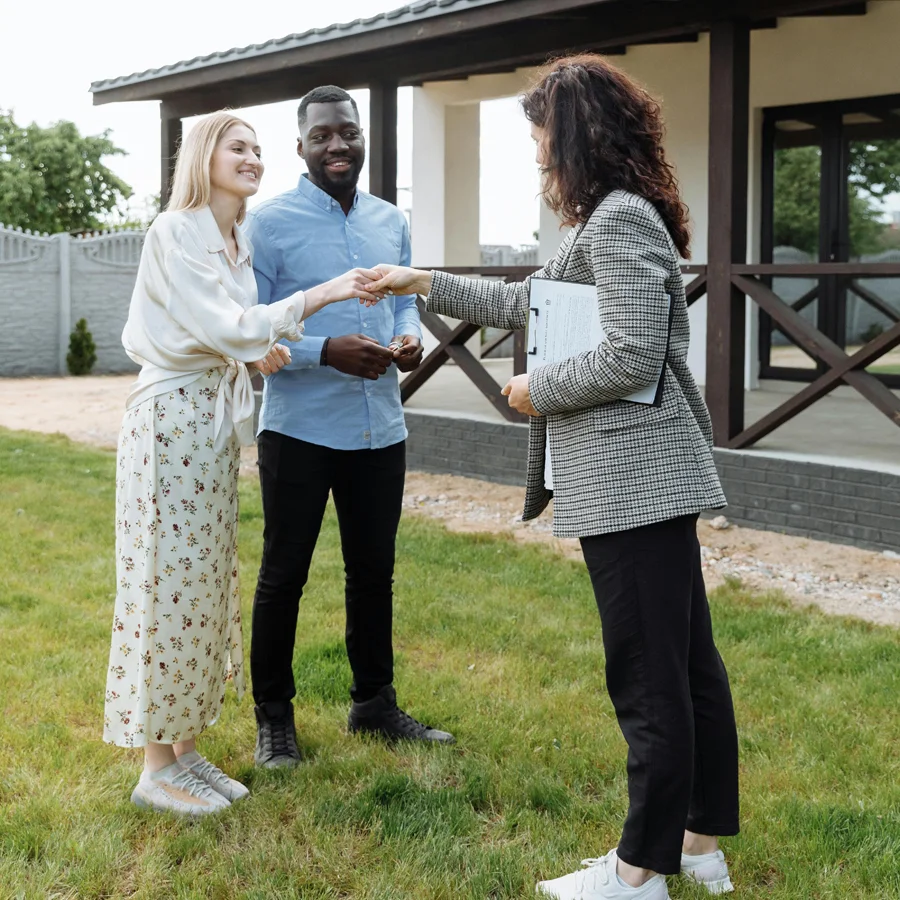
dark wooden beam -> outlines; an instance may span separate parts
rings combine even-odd
[[[863,16],[867,14],[867,2],[853,2],[820,11],[807,11],[794,14],[799,17],[846,16]]]
[[[735,274],[734,281],[737,288],[755,301],[776,323],[781,331],[792,338],[805,352],[831,369],[839,369],[842,373],[841,378],[896,424],[900,426],[900,399],[889,388],[873,375],[854,366],[847,367],[848,356],[845,351],[785,303],[765,285],[755,279]],[[883,334],[864,349],[870,350],[872,345],[881,350],[875,358],[886,353],[890,346],[885,347],[894,337],[895,328]],[[859,357],[870,362],[873,356]]]
[[[448,359],[452,359],[502,416],[510,422],[525,422],[527,418],[510,407],[506,398],[500,394],[502,386],[495,381],[481,363],[465,346],[465,342],[480,330],[480,326],[463,322],[453,330],[437,315],[428,311],[422,299],[418,298],[421,322],[440,341],[439,346],[428,354],[417,369],[405,378],[401,385],[401,399],[404,404]]]
[[[686,286],[685,293],[686,305],[690,306],[707,293],[707,276],[704,274],[698,276]]]
[[[397,83],[390,81],[380,81],[370,84],[370,134],[367,150],[369,170],[369,188],[370,192],[392,204],[396,204],[397,192]]]
[[[756,276],[763,275],[781,277],[813,277],[822,278],[830,276],[880,277],[893,277],[900,276],[900,263],[813,263],[785,264],[769,263],[747,264],[734,264],[732,270],[735,274]]]
[[[820,285],[816,284],[802,295],[801,297],[791,303],[791,308],[799,312],[817,299],[820,289]]]
[[[813,404],[840,385],[844,380],[844,376],[851,371],[864,368],[900,344],[900,324],[895,326],[824,374],[735,437],[730,443],[731,449],[741,449],[752,445]],[[900,425],[900,419],[896,419],[896,424]]]
[[[480,355],[482,359],[488,357],[491,352],[505,342],[509,338],[511,337],[516,333],[510,330],[502,331],[495,337],[482,345]]]
[[[161,104],[161,148],[160,171],[160,209],[164,210],[168,202],[177,153],[182,139],[182,121],[180,117],[171,113],[166,104]]]
[[[723,21],[713,25],[710,36],[709,212],[708,221],[706,400],[710,410],[716,446],[727,446],[730,439],[743,430],[744,410],[745,300],[740,290],[732,284],[732,265],[746,261],[749,116],[749,23],[745,21]]]
[[[863,285],[857,280],[851,280],[848,285],[848,289],[852,292],[864,302],[878,311],[890,321],[895,322],[900,321],[900,313],[880,297]]]

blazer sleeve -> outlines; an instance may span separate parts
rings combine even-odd
[[[493,280],[468,278],[437,271],[432,272],[432,289],[426,301],[429,311],[483,326],[512,330],[526,329],[529,297],[530,278],[558,278],[557,273],[568,256],[571,243],[577,239],[578,233],[574,228],[563,242],[556,255],[546,265],[523,282],[507,283]]]
[[[622,203],[605,208],[601,205],[591,222],[589,247],[601,322],[607,338],[597,348],[539,368],[529,375],[529,389],[533,406],[542,414],[559,414],[617,401],[653,384],[659,376],[665,360],[669,329],[669,297],[665,287],[673,251],[665,227],[655,210],[649,206]]]

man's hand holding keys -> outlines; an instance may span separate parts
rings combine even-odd
[[[394,357],[394,351],[380,345],[374,338],[361,334],[351,334],[330,339],[327,346],[325,364],[346,374],[375,380],[386,372]]]

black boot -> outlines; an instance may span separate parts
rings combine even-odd
[[[367,701],[352,703],[348,720],[348,730],[352,733],[370,733],[377,734],[389,740],[413,740],[449,744],[456,743],[452,734],[429,727],[419,722],[398,707],[395,691],[392,685],[387,685],[381,689],[375,697]]]
[[[291,766],[298,764],[302,758],[296,742],[296,734],[293,713],[293,705],[289,702],[267,702],[255,707],[257,723],[257,740],[254,757],[257,766],[268,768]]]

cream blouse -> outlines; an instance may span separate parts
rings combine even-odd
[[[222,369],[216,406],[215,452],[221,452],[234,429],[241,444],[253,443],[254,395],[246,363],[263,358],[279,339],[300,340],[305,302],[303,291],[270,305],[258,305],[256,284],[250,260],[250,247],[240,229],[235,229],[239,257],[233,263],[228,256],[225,242],[209,206],[197,210],[162,212],[147,231],[128,317],[121,339],[127,353],[142,369],[125,405],[130,408],[156,396],[187,386],[211,368]]]

